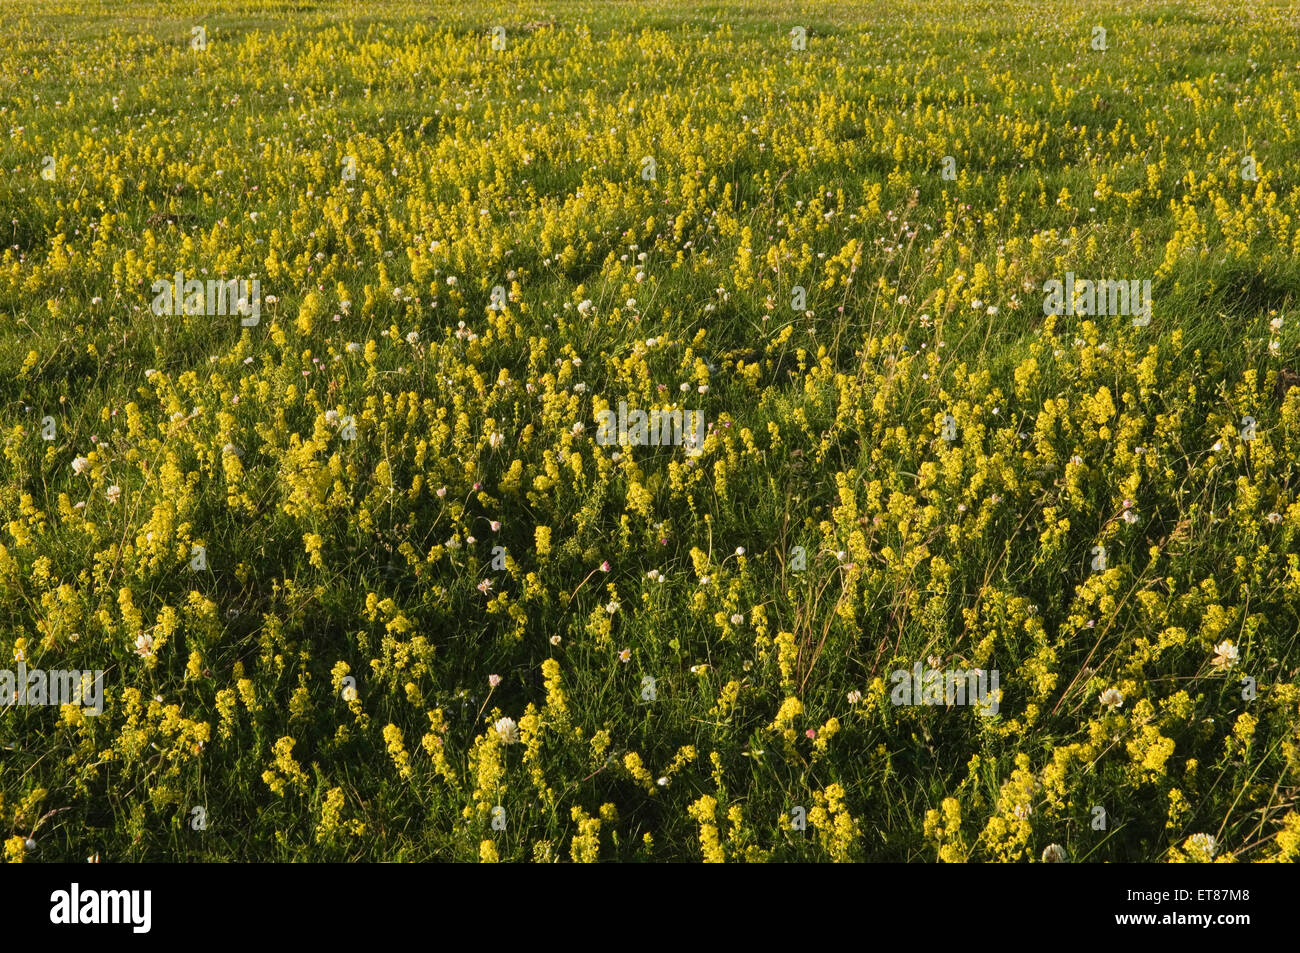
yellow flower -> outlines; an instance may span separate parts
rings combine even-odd
[[[688,807],[688,812],[700,825],[699,839],[705,863],[724,863],[726,858],[720,842],[718,828],[714,822],[717,808],[717,799],[709,795],[703,795]]]
[[[571,810],[571,819],[578,824],[579,830],[571,839],[570,855],[575,863],[593,863],[597,860],[599,851],[599,832],[602,819],[589,817],[581,807],[575,806]]]
[[[408,754],[404,747],[401,731],[394,724],[390,723],[383,730],[384,739],[389,753],[400,776],[408,779],[412,773]]]
[[[14,835],[6,840],[4,845],[5,861],[11,863],[20,863],[24,862],[26,853],[25,838],[19,835]]]
[[[275,794],[283,796],[288,786],[304,790],[309,778],[291,755],[296,742],[293,738],[285,736],[276,741],[273,748],[275,770],[268,770],[263,773],[263,779]]]

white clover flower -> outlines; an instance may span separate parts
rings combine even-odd
[[[856,705],[862,700],[862,692],[858,690],[853,690],[847,693],[847,699],[850,705]]]
[[[500,447],[504,440],[504,435],[499,432],[493,432],[489,438],[489,443],[492,448],[495,449]]]
[[[1235,666],[1239,658],[1239,649],[1229,640],[1225,640],[1215,647],[1216,656],[1210,661],[1213,666],[1227,670]]]
[[[357,342],[348,342],[346,345],[346,351],[349,353],[354,353],[359,351],[362,349],[362,345]]]
[[[490,674],[488,677],[488,683],[491,688],[495,688],[501,683],[501,677],[497,674]]]
[[[612,600],[605,605],[605,611],[612,616],[618,609],[620,605],[617,600]]]
[[[406,342],[411,345],[415,345],[419,340],[419,335],[417,331],[411,330],[405,337]]]
[[[1216,839],[1212,835],[1204,833],[1198,833],[1190,836],[1184,844],[1193,853],[1203,855],[1207,860],[1212,858],[1216,855],[1218,847]]]
[[[745,549],[742,547],[737,547],[735,551],[735,555],[740,556],[745,555]]]
[[[1043,863],[1061,863],[1066,862],[1066,855],[1064,849],[1058,844],[1051,844],[1043,851],[1041,859]]]
[[[577,307],[579,314],[585,317],[590,313],[594,306],[592,301],[589,299],[585,299],[579,303]]]
[[[106,489],[105,494],[110,503],[116,503],[119,501],[121,494],[121,487],[115,484],[110,486]]]
[[[494,723],[494,728],[502,744],[508,745],[517,743],[519,740],[519,736],[516,722],[512,718],[504,717]]]
[[[1124,702],[1124,695],[1117,689],[1111,686],[1101,693],[1099,700],[1102,705],[1109,708],[1118,708],[1122,706]]]
[[[730,618],[731,625],[741,625],[744,621],[744,616],[740,613],[734,613]]]
[[[89,459],[83,456],[76,456],[72,462],[71,466],[75,474],[79,475],[85,471],[89,466]]]
[[[326,423],[331,426],[336,426],[339,420],[339,415],[336,410],[330,409],[325,412],[324,417]]]
[[[154,640],[149,634],[141,634],[134,642],[136,653],[142,657],[148,657],[153,654]]]

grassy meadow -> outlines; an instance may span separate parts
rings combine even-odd
[[[94,2],[5,2],[0,103],[0,686],[0,854],[9,861],[533,861],[1260,862],[1300,858],[1300,313],[1300,12],[1289,0],[745,2]],[[1049,284],[1149,281],[1149,315],[1045,308]],[[620,407],[700,413],[702,440],[601,440]],[[21,671],[102,672],[102,712],[22,696]],[[988,696],[897,700],[916,669],[976,674]],[[189,308],[185,281],[258,281],[256,310]]]

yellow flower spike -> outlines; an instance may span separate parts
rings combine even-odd
[[[1293,810],[1288,812],[1282,819],[1281,826],[1276,835],[1274,842],[1275,852],[1267,858],[1267,862],[1280,863],[1293,863],[1300,858],[1300,814]]]
[[[840,721],[833,716],[817,730],[813,745],[814,751],[819,755],[826,755],[831,741],[840,729]]]
[[[579,831],[572,838],[570,848],[570,857],[576,863],[594,863],[598,859],[599,849],[599,833],[602,819],[589,817],[581,807],[575,805],[571,810],[571,819],[578,824]]]
[[[5,840],[4,847],[5,861],[9,863],[24,863],[26,853],[25,838],[20,835],[15,835]]]
[[[388,752],[400,776],[408,779],[412,773],[409,760],[409,756],[404,747],[400,729],[390,722],[382,731]]]
[[[634,752],[628,752],[623,759],[623,766],[629,776],[640,785],[649,793],[653,794],[656,790],[654,778],[644,766],[640,755]]]
[[[344,793],[342,787],[335,787],[328,791],[321,808],[321,816],[317,825],[314,839],[317,844],[327,843],[333,840],[341,822],[344,799]]]
[[[714,821],[717,808],[717,799],[709,795],[703,795],[688,807],[688,814],[700,824],[699,839],[705,863],[724,863],[726,858],[720,842],[718,829]]]

